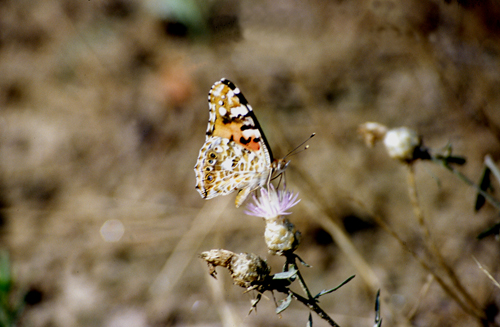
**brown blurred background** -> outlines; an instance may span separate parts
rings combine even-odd
[[[381,145],[369,150],[356,133],[358,124],[374,120],[392,127],[407,125],[422,134],[426,145],[438,149],[451,142],[454,153],[468,157],[460,171],[478,182],[486,153],[500,160],[500,5],[496,0],[476,1],[401,0],[333,1],[129,0],[1,0],[0,5],[0,244],[9,254],[15,285],[10,301],[26,300],[19,326],[305,326],[309,310],[297,302],[277,317],[271,293],[259,304],[257,312],[247,316],[253,294],[232,285],[227,272],[220,269],[217,282],[208,275],[206,266],[196,255],[213,247],[265,256],[275,272],[280,271],[283,259],[266,254],[262,221],[234,208],[234,194],[205,202],[196,191],[193,168],[204,138],[208,116],[207,93],[213,83],[224,76],[238,85],[255,110],[275,155],[281,157],[315,131],[309,150],[292,157],[286,185],[302,197],[290,218],[304,234],[298,253],[313,268],[301,268],[313,292],[333,287],[355,273],[358,277],[338,291],[322,298],[321,305],[341,326],[373,326],[375,289],[381,287],[383,326],[479,326],[479,322],[464,312],[397,241],[374,223],[372,214],[380,215],[420,257],[425,257],[422,232],[414,217],[408,194],[407,169],[387,156]],[[473,261],[473,256],[500,281],[499,243],[492,236],[479,241],[475,237],[498,220],[498,212],[488,204],[478,213],[474,212],[475,191],[439,166],[419,161],[414,168],[422,209],[436,245],[479,306],[487,309],[489,319],[499,325],[500,292]],[[341,225],[376,279],[375,287],[368,282],[321,223],[325,219]],[[315,315],[315,326],[328,326]]]

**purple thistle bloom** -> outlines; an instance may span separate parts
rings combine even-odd
[[[268,190],[261,188],[261,194],[258,198],[254,193],[253,197],[255,204],[253,203],[248,204],[246,214],[254,216],[262,217],[266,219],[277,218],[278,216],[291,214],[291,212],[287,212],[287,210],[296,205],[300,200],[299,198],[297,201],[298,193],[294,195],[293,192],[288,192],[284,190],[275,190],[274,186],[271,184]]]

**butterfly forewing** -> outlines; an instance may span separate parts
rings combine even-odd
[[[239,89],[233,83],[226,79],[214,83],[209,93],[209,118],[205,143],[201,149],[195,169],[197,183],[196,187],[203,198],[209,199],[219,195],[224,195],[239,190],[236,200],[236,207],[240,205],[253,190],[264,185],[269,178],[273,171],[273,159],[272,154],[261,128],[251,107]]]

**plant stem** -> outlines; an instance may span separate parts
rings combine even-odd
[[[365,207],[364,203],[355,198],[351,197],[352,201],[360,205],[363,209],[367,211],[377,224],[394,238],[396,239],[400,246],[412,255],[422,267],[432,275],[447,294],[467,313],[472,316],[476,317],[480,319],[484,319],[484,315],[478,315],[463,302],[461,298],[457,296],[451,287],[421,258],[411,249],[410,249],[405,241],[383,220],[381,216],[369,210]]]
[[[310,292],[301,273],[298,269],[297,265],[295,265],[295,269],[297,269],[297,276],[300,284],[302,288],[306,294],[308,299],[314,301],[313,297]]]
[[[318,306],[316,300],[312,299],[308,299],[296,293],[289,289],[280,289],[276,291],[278,291],[290,295],[298,301],[302,303],[307,306],[310,310],[314,312],[321,318],[326,321],[332,326],[336,327],[340,327],[322,308]]]
[[[485,156],[484,163],[491,171],[497,180],[498,181],[500,182],[500,171],[489,154]]]
[[[482,311],[472,297],[464,287],[454,272],[444,259],[441,253],[436,246],[430,234],[430,232],[425,221],[424,216],[421,209],[416,186],[414,166],[410,163],[408,166],[408,178],[409,194],[415,216],[424,233],[424,238],[430,252],[434,257],[437,262],[449,277],[452,283],[463,297],[476,316],[480,317],[484,315]]]

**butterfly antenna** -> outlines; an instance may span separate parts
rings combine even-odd
[[[306,145],[303,149],[299,150],[298,149],[300,148],[307,142],[312,138],[314,137],[316,133],[312,133],[309,137],[295,148],[288,153],[283,159],[285,159],[290,156],[295,155],[303,151],[308,149],[309,147],[309,145]]]

